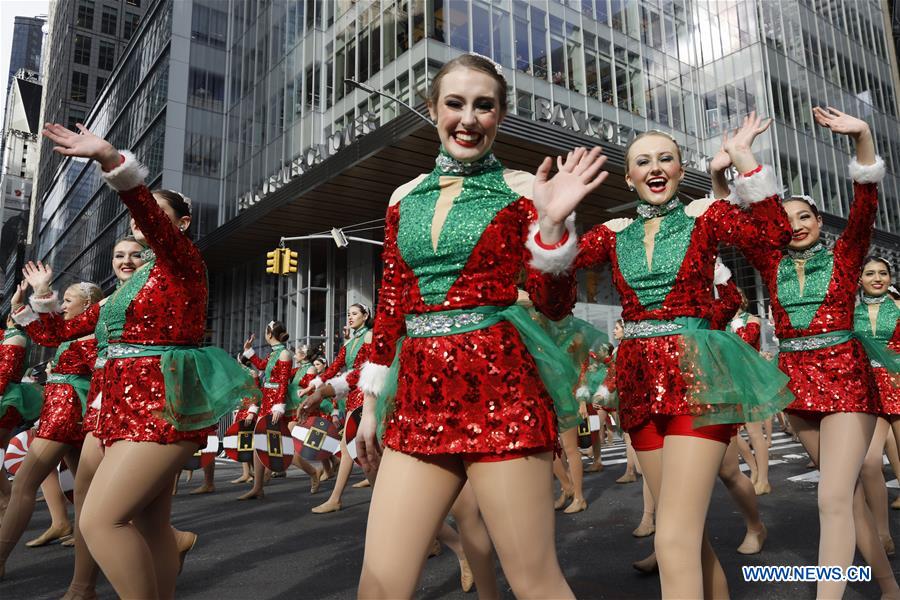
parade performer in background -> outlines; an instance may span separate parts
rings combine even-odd
[[[46,124],[43,133],[61,154],[97,160],[107,183],[117,191],[130,212],[133,236],[153,250],[148,262],[131,277],[103,307],[101,318],[82,322],[88,332],[100,323],[109,341],[102,393],[101,413],[95,435],[107,447],[82,507],[80,527],[90,550],[120,597],[139,598],[172,597],[180,564],[176,539],[169,525],[171,509],[171,483],[181,466],[206,440],[222,416],[232,410],[241,397],[256,394],[251,378],[221,348],[198,347],[205,334],[208,289],[204,261],[187,233],[192,219],[190,201],[180,193],[163,189],[152,193],[143,183],[148,171],[129,152],[121,152],[79,124],[80,135],[57,124]],[[38,299],[48,291],[34,290]]]
[[[626,336],[618,350],[616,378],[621,426],[629,433],[657,507],[655,547],[659,563],[663,598],[680,598],[727,595],[727,580],[705,533],[705,520],[714,482],[735,423],[764,418],[780,410],[792,398],[785,388],[788,380],[734,334],[709,329],[714,263],[721,243],[745,249],[752,246],[776,249],[788,241],[789,225],[773,192],[755,195],[746,209],[726,200],[701,200],[684,207],[676,195],[684,173],[679,146],[668,134],[652,131],[637,135],[626,148],[626,183],[639,193],[638,220],[615,219],[582,235],[578,266],[589,268],[611,262],[614,282],[622,302]],[[756,162],[749,144],[768,127],[751,113],[740,130],[725,140],[725,150],[744,176],[737,184],[759,188]]]
[[[258,400],[253,397],[246,397],[241,399],[239,407],[235,412],[233,418],[233,422],[242,422],[242,428],[251,428],[259,411],[259,407]],[[245,462],[241,462],[242,470],[242,475],[235,479],[230,481],[231,484],[239,484],[249,482],[253,480],[252,467],[252,463]],[[257,388],[261,388],[259,372],[244,364],[245,357],[239,355],[238,360],[242,366],[253,379]]]
[[[883,458],[886,443],[896,445],[896,440],[900,438],[900,388],[897,384],[896,374],[892,375],[877,361],[870,361],[876,379],[880,403],[880,409],[873,436],[862,467],[861,475],[866,501],[874,516],[878,533],[888,556],[896,554],[889,527],[887,490],[883,472]],[[854,312],[854,331],[859,335],[864,335],[894,354],[900,351],[900,301],[892,290],[892,271],[890,263],[882,257],[870,256],[864,260],[861,278],[860,301]],[[888,439],[889,430],[894,430],[895,435]]]
[[[348,416],[363,404],[363,392],[357,388],[361,366],[367,361],[370,352],[372,339],[372,316],[369,307],[359,302],[349,307],[347,316],[350,335],[342,347],[337,358],[323,374],[314,378],[300,394],[310,394],[301,404],[301,417],[309,417],[311,412],[317,412],[324,399],[331,399],[333,405],[336,401],[339,414]],[[340,442],[341,454],[337,477],[330,497],[322,504],[311,509],[312,513],[323,514],[340,510],[342,495],[351,474],[353,466],[353,460],[347,447],[345,427]]]
[[[37,490],[51,471],[56,470],[62,458],[72,473],[77,473],[80,446],[84,438],[82,420],[87,404],[86,400],[97,349],[97,342],[92,333],[88,332],[80,339],[60,344],[50,364],[51,371],[44,388],[39,427],[13,482],[10,502],[0,527],[0,578],[4,574],[6,561],[26,528],[34,510]],[[72,320],[101,299],[102,293],[99,287],[91,283],[83,282],[69,286],[64,292],[61,307],[65,319]],[[29,319],[22,311],[27,282],[17,287],[11,302],[17,323],[27,326]],[[56,295],[46,299],[33,298],[32,303],[36,311],[52,303],[54,309],[59,304]],[[44,537],[48,541],[71,534],[71,527],[45,532]]]
[[[21,383],[25,370],[25,361],[28,345],[28,338],[9,316],[5,319],[6,326],[0,346],[0,448],[5,449],[9,443],[13,431],[25,421],[31,421],[38,418],[43,402],[41,388],[31,383]],[[4,466],[0,463],[0,523],[10,500],[11,488]]]
[[[900,592],[857,479],[873,433],[880,408],[876,380],[868,361],[875,360],[896,369],[896,357],[887,356],[882,347],[852,333],[855,299],[863,263],[870,242],[877,206],[877,183],[884,177],[884,163],[876,154],[871,132],[866,122],[832,108],[813,108],[815,122],[837,134],[850,136],[856,147],[856,156],[850,163],[850,175],[854,182],[854,197],[846,227],[831,251],[821,240],[821,216],[813,198],[792,195],[783,202],[794,233],[786,250],[755,247],[744,253],[759,272],[770,293],[776,334],[779,339],[779,366],[790,378],[790,386],[797,399],[786,409],[795,432],[820,471],[818,495],[820,522],[819,565],[847,567],[853,563],[855,541],[886,596],[900,597]],[[847,581],[821,580],[817,584],[818,597],[841,597]],[[752,191],[739,185],[736,194],[745,200],[753,200]]]

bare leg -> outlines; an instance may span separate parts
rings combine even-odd
[[[366,533],[365,550],[358,592],[358,598],[411,598],[414,593],[427,553],[442,522],[463,485],[465,476],[462,466],[456,458],[441,456],[427,462],[386,448],[380,465],[377,482],[374,486]]]
[[[583,465],[580,452],[578,446],[578,435],[577,428],[572,428],[561,433],[561,436],[563,448],[567,458],[573,485],[573,498],[571,504],[563,511],[570,514],[584,511],[587,507],[587,502],[584,497],[583,488]]]
[[[727,584],[721,567],[705,535],[705,521],[714,482],[726,448],[724,444],[706,439],[684,436],[667,436],[661,455],[661,478],[657,508],[657,529],[655,541],[663,598],[676,598],[727,597]]]
[[[490,535],[495,545],[503,570],[515,596],[520,599],[535,598],[574,598],[559,566],[555,545],[555,520],[551,506],[553,502],[552,488],[549,484],[552,461],[551,455],[547,453],[500,462],[467,463],[466,470]]]
[[[886,552],[893,554],[894,544],[891,537],[888,519],[888,501],[886,484],[883,472],[883,457],[886,437],[891,425],[885,418],[877,418],[874,433],[865,456],[860,475],[860,480],[866,503],[871,510],[879,537],[884,546]]]
[[[773,417],[770,416],[762,422],[763,426],[763,431],[768,447],[771,447],[773,438]]]
[[[96,597],[95,589],[99,568],[87,547],[80,530],[80,513],[91,482],[103,456],[99,441],[90,432],[86,437],[82,446],[78,471],[75,478],[74,500],[75,508],[75,562],[73,576],[63,600],[78,600]]]
[[[1,523],[10,498],[12,486],[9,481],[7,473],[2,462],[0,462],[0,521]],[[0,429],[0,448],[5,450],[9,443],[11,436],[10,430],[6,429]]]
[[[38,547],[72,534],[72,525],[69,519],[66,503],[67,501],[61,488],[57,469],[52,469],[40,486],[51,517],[51,524],[39,537],[25,543],[26,547]]]
[[[495,574],[493,555],[493,545],[482,517],[471,485],[466,482],[450,510],[450,514],[454,517],[459,528],[459,534],[465,553],[463,559],[467,561],[467,565],[471,572],[480,600],[492,600],[500,597]],[[464,591],[468,591],[464,585]]]
[[[643,492],[644,512],[647,512],[648,507],[653,507],[655,517],[655,509],[659,496],[662,477],[662,449],[648,451],[635,452],[637,468],[641,469],[643,477]],[[650,555],[640,560],[633,562],[631,566],[644,573],[651,573],[659,570],[655,550]]]
[[[873,577],[880,586],[883,600],[900,598],[900,591],[885,549],[883,542],[877,531],[874,517],[866,501],[864,492],[861,484],[858,480],[854,490],[853,505],[853,516],[856,535],[856,544],[865,562],[871,566]]]
[[[890,421],[891,425],[887,438],[885,446],[886,450],[895,478],[900,479],[900,456],[897,451],[900,451],[900,418],[895,417],[891,417]],[[893,509],[900,509],[900,495],[889,505]]]
[[[310,478],[310,493],[313,494],[319,490],[321,480],[320,477],[321,473],[299,454],[293,454],[292,464],[304,471]]]
[[[175,538],[169,523],[169,484],[187,458],[199,448],[195,443],[158,444],[145,442],[118,441],[107,449],[87,494],[81,515],[81,527],[88,547],[119,596],[126,598],[173,598],[174,584],[179,565]]]
[[[242,495],[237,498],[238,500],[261,499],[265,498],[263,488],[266,482],[265,473],[266,469],[255,452],[254,453],[253,458],[254,462],[253,475],[253,485],[251,490]]]
[[[646,477],[643,477],[642,490],[643,510],[641,519],[637,528],[631,532],[634,537],[646,537],[655,533],[655,503],[653,495],[650,490]]]
[[[763,424],[758,422],[756,423],[750,422],[745,425],[754,452],[756,468],[757,478],[753,483],[756,495],[763,495],[771,492],[771,486],[768,479],[769,449],[769,444],[763,434]]]
[[[342,508],[341,500],[343,492],[349,479],[353,466],[353,461],[348,450],[344,436],[340,441],[341,452],[340,463],[336,481],[330,497],[322,504],[310,510],[311,512],[321,514],[335,512]]]
[[[758,478],[758,472],[757,460],[750,446],[742,436],[739,430],[734,440],[741,459],[747,464],[750,470],[750,477],[751,483],[755,485]]]
[[[241,463],[242,468],[242,472],[241,476],[235,479],[229,482],[233,484],[238,484],[247,482],[251,480],[251,471],[249,463]]]
[[[50,472],[56,469],[59,462],[70,449],[69,445],[41,438],[34,438],[13,482],[9,505],[0,526],[0,579],[5,571],[5,562],[26,529],[34,510],[37,489]]]
[[[747,530],[744,540],[738,548],[738,552],[744,554],[754,554],[761,551],[767,535],[766,529],[760,518],[757,499],[754,491],[754,487],[749,478],[742,473],[739,468],[735,438],[732,438],[723,458],[719,471],[719,476],[743,516]]]
[[[585,469],[585,471],[592,472],[597,472],[602,471],[604,467],[602,461],[601,449],[606,437],[607,427],[607,414],[605,410],[599,409],[597,413],[600,420],[600,428],[596,435],[596,439],[592,439],[592,456],[593,460],[592,464]]]
[[[565,461],[565,454],[554,458],[552,466],[553,475],[559,480],[561,488],[561,495],[555,500],[554,509],[558,510],[563,508],[568,500],[572,498],[574,493],[574,485]]]
[[[215,462],[214,460],[202,468],[204,475],[204,481],[201,486],[188,493],[192,495],[210,493],[215,491],[214,475],[215,471]]]
[[[616,483],[630,483],[636,481],[636,475],[635,470],[639,468],[637,456],[632,446],[629,434],[625,433],[624,438],[626,446],[626,469],[624,474],[616,480]]]

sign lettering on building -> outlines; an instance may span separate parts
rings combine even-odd
[[[565,129],[600,139],[623,147],[636,135],[636,131],[623,125],[559,105],[553,105],[548,99],[538,98],[535,120],[546,122]],[[683,149],[685,166],[704,172],[708,171],[710,157],[691,149]]]
[[[258,203],[268,195],[286,185],[345,148],[353,144],[360,137],[374,131],[378,126],[378,114],[367,112],[355,119],[354,124],[330,135],[323,144],[315,144],[305,149],[292,161],[268,177],[258,188],[248,191],[239,198],[239,210],[243,210]]]

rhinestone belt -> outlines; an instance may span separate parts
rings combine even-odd
[[[634,338],[653,337],[667,334],[671,334],[683,329],[684,325],[671,321],[631,321],[625,322],[624,329],[624,338]]]
[[[425,313],[405,316],[408,335],[423,337],[451,333],[456,330],[466,329],[481,323],[488,315],[477,312],[462,312],[450,315],[443,313]]]
[[[781,351],[790,352],[816,350],[836,345],[849,340],[846,334],[829,335],[825,335],[817,337],[804,337],[781,340],[779,345]]]

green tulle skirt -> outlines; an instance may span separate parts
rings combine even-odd
[[[4,416],[9,408],[13,408],[27,421],[37,419],[40,414],[43,403],[43,395],[41,387],[33,383],[22,383],[10,382],[7,386],[4,394],[0,401],[0,417]]]

